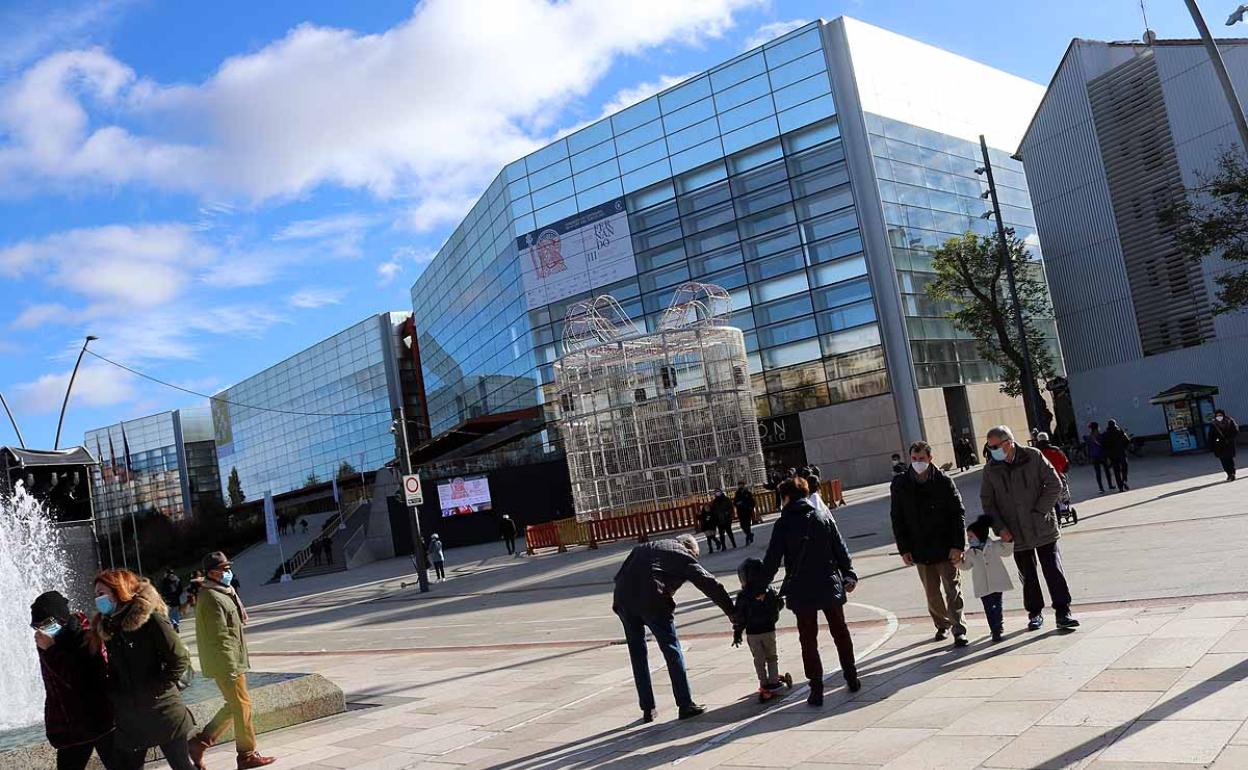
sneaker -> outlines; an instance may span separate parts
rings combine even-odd
[[[774,698],[777,697],[777,693],[770,686],[760,687],[758,691],[758,703],[765,703]]]
[[[953,646],[956,648],[960,648],[965,647],[969,645],[969,641],[965,635],[959,635],[954,637],[954,642]]]
[[[786,688],[790,690],[793,688],[793,678],[790,674],[786,672],[781,678]]]
[[[1064,629],[1071,629],[1079,627],[1080,623],[1076,618],[1069,614],[1065,614],[1057,618],[1056,623],[1057,627]]]
[[[277,758],[262,756],[256,751],[237,754],[237,766],[238,770],[248,770],[261,767],[266,766],[275,762]]]
[[[1030,617],[1026,630],[1033,631],[1039,630],[1043,626],[1044,622],[1043,615],[1037,614]]]
[[[941,628],[936,630],[934,637],[934,641],[944,641],[948,636],[948,629]]]
[[[692,705],[680,707],[678,717],[680,720],[684,720],[696,717],[705,713],[707,707],[697,704],[692,704]]]
[[[643,709],[642,722],[645,723],[652,723],[655,719],[655,709]]]

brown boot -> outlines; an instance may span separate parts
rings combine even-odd
[[[268,757],[260,755],[256,750],[244,753],[239,753],[237,759],[237,766],[238,770],[248,770],[252,768],[257,768],[269,765],[276,761],[276,757]]]
[[[188,744],[190,759],[196,770],[205,770],[205,766],[203,762],[203,757],[207,749],[211,747],[212,743],[208,738],[201,734],[190,740]]]

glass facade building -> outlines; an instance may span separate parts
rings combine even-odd
[[[108,520],[131,515],[155,513],[175,521],[203,512],[207,506],[221,506],[222,498],[210,416],[206,408],[164,412],[88,431],[83,443],[97,456],[100,464],[91,472],[96,520]]]
[[[279,494],[332,479],[345,462],[355,471],[372,471],[396,459],[396,439],[391,427],[404,397],[409,419],[418,420],[410,387],[403,387],[404,371],[414,371],[414,359],[403,339],[410,331],[410,313],[389,312],[374,315],[215,395],[211,401],[220,483],[227,496],[230,473],[236,469],[246,500],[258,500],[267,492]],[[413,441],[423,434],[419,424],[408,428]]]
[[[652,332],[679,283],[691,280],[717,284],[732,294],[732,322],[745,333],[753,391],[760,416],[791,422],[794,446],[768,448],[773,468],[811,461],[850,484],[884,479],[888,472],[887,455],[915,437],[950,445],[954,424],[942,389],[977,387],[997,377],[923,293],[931,250],[952,235],[983,227],[981,187],[968,151],[975,136],[967,126],[951,126],[947,112],[963,120],[1009,110],[1017,127],[990,140],[996,148],[1014,144],[1042,94],[1042,87],[850,19],[810,24],[569,135],[505,167],[411,289],[432,432],[436,436],[482,415],[540,406],[550,424],[559,414],[552,383],[567,307],[593,296],[610,293],[636,322]],[[996,152],[1007,194],[1007,221],[1035,241],[1022,166]],[[992,386],[960,396],[968,413],[1017,409]],[[559,454],[559,436],[552,428],[529,436],[531,446]],[[983,93],[1005,81],[1010,95],[992,103]],[[989,130],[1002,120],[985,116]]]

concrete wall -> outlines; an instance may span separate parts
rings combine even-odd
[[[973,428],[973,439],[978,449],[984,443],[986,434],[989,429],[998,425],[1008,425],[1020,439],[1025,441],[1028,434],[1028,425],[1025,409],[1021,397],[1013,398],[1001,393],[998,385],[994,384],[967,385],[967,393]]]
[[[933,459],[937,466],[954,461],[953,446],[943,388],[926,388],[918,391],[925,440],[932,446]],[[905,443],[912,443],[913,438]]]
[[[799,413],[808,462],[819,466],[825,478],[841,480],[847,488],[887,481],[891,476],[890,454],[904,450],[895,404],[892,394],[888,394],[806,411]]]

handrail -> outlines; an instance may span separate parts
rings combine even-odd
[[[339,512],[325,521],[321,528],[321,534],[287,560],[289,566],[288,573],[293,577],[306,566],[313,556],[311,548],[314,543],[323,537],[327,537],[332,541],[335,534],[339,527],[352,519],[364,506],[367,501],[364,497],[356,500],[345,510]]]

